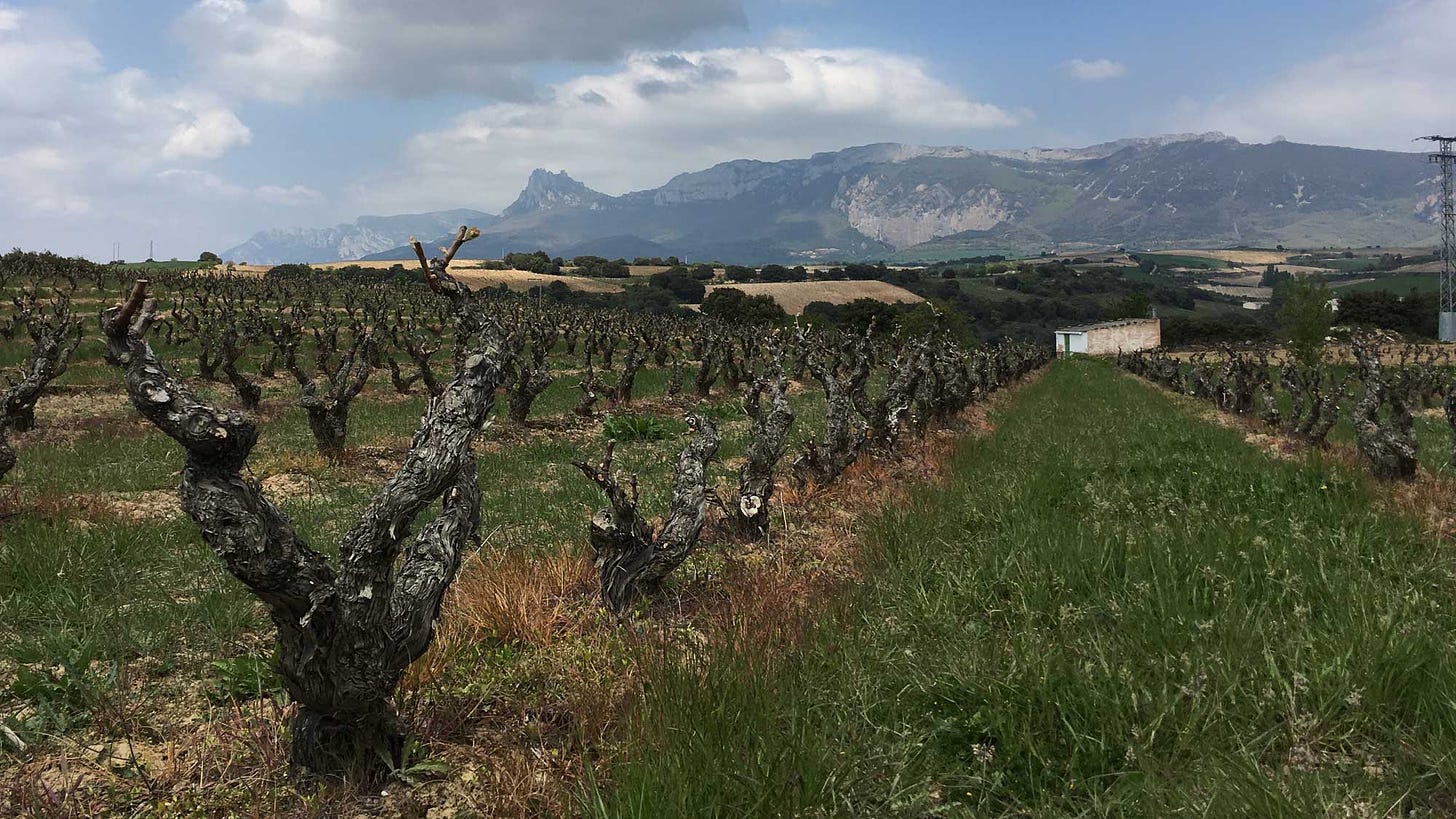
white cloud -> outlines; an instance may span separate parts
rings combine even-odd
[[[1079,80],[1089,82],[1097,82],[1124,76],[1127,70],[1125,65],[1119,62],[1104,58],[1094,60],[1072,59],[1063,64],[1070,75]]]
[[[918,60],[879,51],[775,48],[744,48],[695,52],[635,54],[617,73],[581,76],[552,87],[540,101],[499,103],[463,114],[445,128],[417,135],[409,142],[399,173],[360,184],[353,193],[362,207],[398,211],[464,203],[496,209],[510,203],[533,167],[565,168],[590,186],[612,194],[658,185],[677,172],[743,157],[778,159],[876,141],[918,142],[960,139],[972,130],[1015,125],[1027,115],[973,100],[927,74]]]
[[[322,193],[306,186],[298,185],[287,186],[265,185],[254,189],[253,195],[263,201],[275,204],[289,206],[299,206],[321,201],[323,197]]]
[[[294,207],[320,202],[324,198],[321,192],[302,185],[285,186],[267,185],[250,188],[227,181],[211,172],[193,169],[169,168],[156,174],[156,179],[164,185],[180,192],[255,201],[275,205]]]
[[[1223,131],[1248,140],[1264,141],[1281,134],[1294,141],[1399,150],[1419,150],[1411,138],[1452,131],[1456,107],[1456,87],[1448,76],[1451,34],[1456,31],[1456,0],[1408,0],[1389,8],[1384,15],[1347,42],[1312,48],[1304,60],[1256,90],[1224,96],[1209,102],[1184,102],[1176,117],[1176,127]]]
[[[0,8],[0,222],[14,243],[106,257],[112,240],[140,235],[158,238],[215,234],[225,216],[250,207],[257,211],[286,199],[305,199],[299,192],[279,193],[286,189],[246,189],[227,184],[196,166],[248,143],[251,131],[216,96],[178,83],[161,83],[137,67],[108,72],[96,47],[58,14],[44,7]]]
[[[192,158],[216,159],[233,148],[246,145],[251,141],[251,132],[232,111],[220,108],[213,108],[200,112],[191,122],[178,125],[163,148],[162,155],[167,159]]]
[[[502,98],[526,98],[533,87],[522,66],[540,61],[614,61],[634,48],[663,47],[699,30],[746,25],[739,0],[636,0],[626,3],[604,3],[599,0],[411,0],[197,0],[178,22],[176,32],[193,52],[200,71],[211,85],[238,94],[291,103],[311,97],[362,91],[412,97],[447,91],[464,91]]]

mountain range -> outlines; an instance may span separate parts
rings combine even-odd
[[[658,188],[613,196],[593,190],[564,172],[533,171],[521,195],[498,216],[468,209],[390,217],[362,217],[354,223],[320,230],[267,230],[224,254],[226,258],[262,263],[413,258],[405,243],[412,234],[439,244],[461,223],[481,226],[483,237],[467,246],[462,258],[498,258],[511,251],[545,250],[552,255],[663,256],[741,263],[876,259],[911,261],[974,255],[1121,245],[1148,249],[1178,246],[1405,246],[1436,242],[1439,180],[1422,154],[1309,145],[1283,141],[1250,145],[1211,132],[1124,140],[1076,149],[980,150],[877,143],[783,161],[735,160],[674,177]]]

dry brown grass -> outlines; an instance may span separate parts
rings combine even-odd
[[[545,646],[567,634],[577,632],[593,619],[595,571],[584,553],[537,556],[513,552],[477,554],[464,565],[452,589],[451,601],[442,626],[452,631],[462,630],[470,641],[486,638],[518,646]]]
[[[1241,265],[1260,265],[1277,264],[1282,265],[1291,253],[1286,251],[1254,250],[1215,250],[1193,249],[1173,249],[1156,251],[1160,253],[1222,260]]]
[[[749,295],[769,295],[789,314],[798,316],[809,303],[822,301],[834,304],[845,304],[857,299],[866,298],[892,303],[917,303],[925,300],[904,288],[885,282],[871,281],[829,281],[770,283],[732,283],[708,286],[710,291],[720,288],[731,288],[740,290]]]
[[[623,286],[614,283],[593,279],[564,275],[549,275],[517,270],[489,270],[461,267],[452,270],[452,274],[462,282],[472,287],[494,287],[503,284],[515,291],[524,291],[537,286],[545,286],[558,281],[575,290],[596,293],[614,293],[623,291]]]

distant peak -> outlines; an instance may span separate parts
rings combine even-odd
[[[573,178],[565,171],[552,172],[542,168],[537,168],[531,172],[525,187],[512,205],[503,210],[503,216],[510,217],[541,210],[585,205],[603,198],[603,194],[593,190]]]
[[[542,168],[536,168],[531,173],[528,179],[528,186],[582,185],[563,170],[555,172]]]

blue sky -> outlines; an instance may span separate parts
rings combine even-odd
[[[1246,141],[1289,140],[1413,151],[1410,137],[1455,126],[1456,95],[1439,77],[1456,23],[1456,0],[1293,0],[1289,2],[991,2],[816,0],[536,0],[532,3],[485,0],[0,0],[0,243],[108,258],[114,240],[134,259],[153,238],[163,258],[225,248],[266,227],[327,226],[359,215],[463,207],[497,211],[513,199],[533,166],[561,170],[608,194],[659,185],[674,174],[741,157],[779,159],[878,140],[983,147],[1071,146],[1169,132],[1221,130]]]

